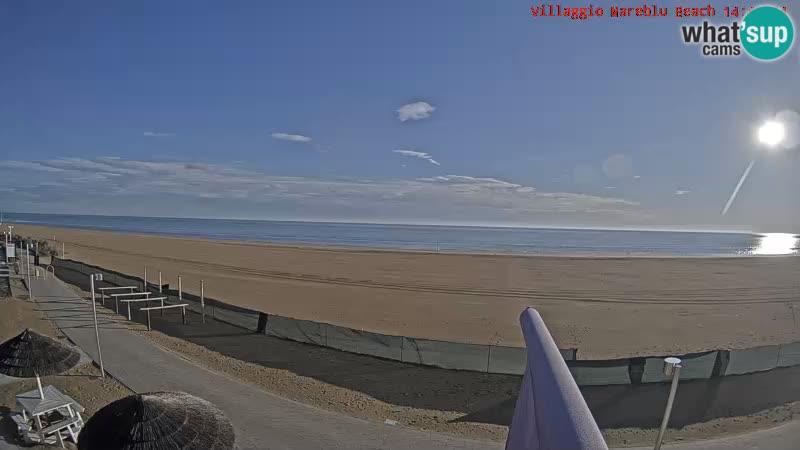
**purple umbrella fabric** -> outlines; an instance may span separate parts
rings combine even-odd
[[[538,312],[532,308],[527,308],[519,317],[528,352],[528,361],[506,444],[506,450],[572,449],[577,450],[608,450],[607,446],[594,419],[553,339]]]

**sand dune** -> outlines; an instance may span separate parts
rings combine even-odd
[[[578,348],[580,357],[616,357],[690,352],[716,348],[737,348],[800,340],[794,303],[800,303],[800,257],[672,258],[571,257],[437,253],[407,251],[289,246],[250,242],[218,241],[27,226],[16,227],[20,234],[66,242],[67,257],[141,277],[145,264],[153,281],[162,270],[165,282],[175,285],[180,274],[186,291],[198,293],[200,279],[205,280],[206,296],[264,312],[331,323],[375,332],[466,342],[523,346],[517,320],[519,312],[530,304],[540,310],[560,347]]]

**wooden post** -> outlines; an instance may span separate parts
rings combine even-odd
[[[200,280],[200,291],[201,307],[202,323],[205,323],[205,312],[204,291],[204,280]]]

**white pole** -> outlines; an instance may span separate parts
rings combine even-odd
[[[92,300],[92,304],[94,325],[96,337],[96,341],[98,353],[98,357],[101,371],[102,377],[105,378],[105,374],[102,357],[99,335],[98,323],[97,318],[95,296],[95,287],[94,289],[95,274],[91,274],[90,277]]]
[[[180,276],[178,276],[178,297],[181,302],[182,300],[182,277]]]
[[[33,299],[31,282],[30,265],[30,242],[26,243],[26,271],[28,278],[28,283],[29,299]]]
[[[38,374],[36,376],[38,389],[40,394],[40,398],[43,399],[44,399],[44,395],[42,386],[40,378]]]
[[[144,270],[143,287],[143,292],[146,292],[147,290],[147,266],[144,266]]]
[[[160,270],[158,273],[159,292],[159,294],[161,294],[163,289],[162,286],[162,273]]]
[[[200,290],[201,306],[202,318],[202,322],[205,323],[205,312],[204,291],[204,280],[200,280]]]
[[[65,257],[65,244],[66,243],[62,242],[62,254],[61,256],[63,260]]]
[[[677,358],[666,358],[664,361],[664,374],[673,376],[667,404],[662,422],[654,448],[654,450],[660,450],[664,434],[667,427],[678,385],[680,371],[681,369],[681,360]]]

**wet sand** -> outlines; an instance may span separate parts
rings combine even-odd
[[[524,306],[535,306],[542,314],[560,348],[578,348],[579,358],[604,358],[681,353],[721,348],[742,348],[800,340],[795,306],[800,303],[800,257],[668,258],[582,257],[469,254],[276,245],[254,242],[219,241],[28,226],[18,226],[15,231],[22,235],[56,240],[66,243],[66,257],[141,277],[147,265],[149,281],[155,281],[162,270],[165,282],[177,287],[177,276],[182,275],[184,290],[199,295],[199,279],[205,280],[205,296],[260,311],[383,333],[472,343],[523,346],[517,319]]]

